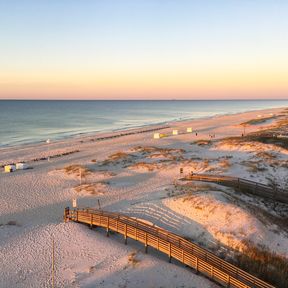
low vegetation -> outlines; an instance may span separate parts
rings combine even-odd
[[[160,164],[156,163],[139,162],[137,163],[136,163],[130,166],[130,168],[135,169],[143,169],[147,171],[151,172],[160,168]]]
[[[244,126],[247,125],[256,125],[264,123],[269,120],[275,119],[277,117],[275,116],[268,116],[270,117],[255,118],[245,122],[241,123],[240,125]]]
[[[112,164],[114,165],[122,163],[131,163],[133,161],[134,155],[125,152],[119,151],[118,152],[111,154],[107,159],[102,162],[102,165],[108,165]]]
[[[137,251],[134,251],[128,255],[128,264],[130,264],[134,269],[136,266],[140,261],[137,257]]]
[[[206,146],[211,144],[211,140],[202,139],[198,139],[200,140],[197,140],[191,143],[192,144],[197,144],[199,146]]]
[[[72,175],[79,176],[80,178],[80,173],[82,177],[85,177],[91,174],[91,170],[90,170],[86,167],[82,165],[74,164],[72,165],[71,165],[64,167],[64,172],[68,175]]]
[[[183,153],[186,151],[183,149],[165,148],[156,147],[152,146],[145,146],[147,147],[141,146],[137,146],[132,149],[133,151],[138,152],[145,154],[156,153],[154,152],[163,153]]]
[[[267,247],[257,247],[248,241],[243,241],[244,247],[242,253],[236,253],[235,264],[244,270],[249,272],[257,277],[274,285],[278,287],[286,287],[288,280],[288,260],[284,257],[277,255],[274,253],[269,251]]]
[[[227,159],[222,159],[221,161],[220,159],[219,165],[223,168],[227,169],[231,167],[231,162]]]
[[[82,184],[78,186],[77,185],[74,189],[77,193],[93,195],[102,195],[106,192],[107,188],[108,182],[95,182],[97,183]]]
[[[242,161],[241,164],[247,167],[247,171],[253,173],[262,172],[267,170],[267,168],[262,165],[261,166],[261,161]]]
[[[126,159],[126,158],[130,155],[124,152],[119,151],[119,152],[114,153],[109,156],[108,159],[114,161]]]

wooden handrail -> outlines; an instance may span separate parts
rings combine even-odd
[[[170,261],[173,258],[181,262],[213,280],[225,287],[246,288],[250,287],[257,288],[272,288],[275,287],[242,270],[194,243],[178,235],[140,220],[121,214],[88,208],[86,209],[73,209],[65,208],[64,215],[65,222],[69,220],[87,224],[90,226],[99,226],[107,229],[107,236],[110,230],[123,234],[126,242],[128,237],[138,241],[145,245],[145,252],[147,252],[148,247],[152,247],[168,255]]]
[[[278,189],[276,190],[267,185],[242,178],[238,178],[230,176],[219,175],[205,174],[190,174],[180,180],[189,181],[193,180],[196,181],[212,182],[223,185],[236,188],[241,188],[245,189],[245,192],[259,196],[265,198],[267,198],[284,203],[288,203],[288,190]]]

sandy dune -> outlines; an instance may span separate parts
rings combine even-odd
[[[51,287],[51,254],[52,236],[55,240],[56,254],[56,287],[218,287],[213,283],[180,265],[169,264],[165,256],[155,251],[147,255],[143,254],[144,248],[131,240],[131,245],[125,246],[121,237],[116,234],[107,239],[104,232],[90,230],[85,226],[74,223],[63,223],[63,208],[71,205],[71,199],[76,198],[80,207],[98,207],[98,199],[102,209],[126,213],[131,216],[143,219],[187,237],[214,251],[220,245],[241,249],[242,240],[248,240],[254,243],[268,246],[272,251],[288,257],[288,236],[275,224],[266,224],[242,204],[252,198],[247,196],[241,198],[239,203],[232,197],[234,192],[213,186],[196,193],[181,188],[179,168],[183,168],[185,173],[192,171],[196,173],[206,172],[233,175],[267,183],[267,175],[275,177],[284,185],[288,160],[286,149],[260,143],[246,146],[230,143],[229,145],[219,140],[226,137],[241,136],[244,127],[239,124],[257,117],[260,112],[248,112],[235,115],[218,116],[211,118],[168,123],[170,127],[160,131],[170,136],[162,139],[153,139],[153,132],[137,133],[120,137],[95,141],[95,136],[84,136],[53,142],[48,147],[46,143],[0,149],[0,164],[27,161],[34,169],[0,174],[0,191],[1,195],[0,210],[0,257],[3,264],[1,268],[0,287]],[[246,133],[254,132],[274,125],[276,120],[246,126]],[[36,161],[31,160],[79,150],[66,156]],[[268,161],[260,157],[259,152],[275,153],[276,157]],[[260,115],[281,114],[283,109],[262,110]],[[192,127],[199,134],[185,132],[187,127]],[[171,136],[173,128],[180,130],[180,135]],[[269,210],[268,206],[257,200],[263,209]],[[198,140],[208,140],[207,144],[199,145]],[[281,165],[276,170],[274,161],[280,161]],[[276,216],[286,207],[274,211]],[[109,136],[113,133],[106,133],[96,137]],[[252,166],[257,164],[256,170],[251,172]],[[67,168],[72,165],[78,165],[75,169]],[[209,134],[215,134],[215,138],[210,139]],[[86,167],[84,171],[80,174],[81,167]]]

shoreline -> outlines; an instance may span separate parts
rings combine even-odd
[[[55,158],[60,156],[69,154],[73,151],[80,151],[86,148],[85,145],[98,143],[99,137],[102,141],[116,138],[120,139],[126,136],[133,135],[141,135],[141,133],[148,133],[158,129],[162,129],[164,134],[169,134],[171,129],[185,129],[186,125],[193,126],[193,133],[196,130],[205,132],[208,128],[200,128],[203,124],[223,118],[227,119],[225,122],[229,123],[229,118],[236,118],[248,117],[247,120],[251,120],[251,118],[258,118],[253,113],[257,112],[258,114],[279,113],[287,107],[282,107],[280,108],[273,108],[248,111],[237,113],[223,114],[219,114],[212,116],[182,120],[165,122],[165,126],[155,125],[155,124],[137,128],[126,129],[108,132],[94,133],[88,135],[84,133],[81,136],[69,137],[59,140],[53,141],[48,144],[45,142],[36,143],[0,148],[1,153],[0,158],[0,166],[2,167],[9,164],[20,162],[24,162],[26,163],[45,160],[49,158]],[[209,128],[212,131],[217,127],[217,125]],[[187,135],[180,132],[179,136]],[[235,134],[230,134],[227,136],[231,136]],[[117,141],[113,143],[117,145]]]
[[[240,115],[245,113],[256,112],[260,112],[265,113],[265,111],[284,109],[288,107],[284,106],[283,107],[271,108],[264,109],[260,108],[260,109],[247,110],[239,112],[223,113],[216,113],[213,115],[198,117],[177,118],[166,121],[164,121],[147,124],[131,126],[132,127],[123,127],[115,129],[110,129],[99,131],[83,132],[67,135],[62,136],[60,135],[53,139],[52,137],[48,138],[53,140],[53,143],[60,143],[68,141],[78,140],[82,138],[101,136],[103,134],[105,135],[113,133],[121,132],[126,133],[124,132],[130,131],[157,126],[177,124],[181,124],[182,122],[186,122],[211,119],[223,116]],[[38,141],[25,142],[17,144],[6,144],[0,147],[0,152],[9,149],[19,149],[32,147],[40,145],[46,145],[46,140]]]

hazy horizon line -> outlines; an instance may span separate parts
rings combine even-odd
[[[275,98],[277,99],[271,98],[250,98],[252,99],[243,98],[225,99],[221,98],[215,99],[216,98],[201,99],[197,98],[193,99],[177,99],[171,98],[163,99],[100,99],[52,99],[46,98],[48,99],[20,98],[15,98],[11,99],[7,98],[0,98],[0,101],[283,101],[287,100],[288,102],[288,97],[286,98]]]

